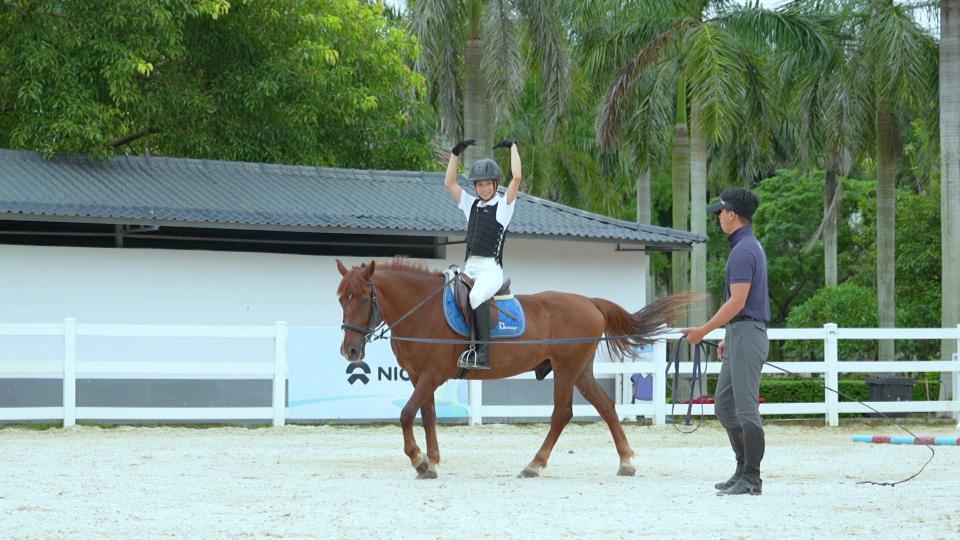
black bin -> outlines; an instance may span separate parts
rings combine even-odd
[[[869,401],[912,401],[913,387],[917,384],[914,379],[906,377],[894,376],[870,376],[865,381],[869,389]],[[906,417],[910,413],[884,413],[889,417]],[[868,417],[875,418],[883,417],[879,414],[875,413],[871,413]]]

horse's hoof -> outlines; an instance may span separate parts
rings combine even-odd
[[[518,476],[518,478],[536,478],[540,476],[540,473],[538,469],[530,466],[525,467]]]
[[[417,467],[418,476],[416,477],[419,479],[436,479],[438,476],[436,467],[432,462],[426,461]]]
[[[620,476],[635,476],[636,470],[635,466],[631,465],[621,465],[618,470],[617,475]]]

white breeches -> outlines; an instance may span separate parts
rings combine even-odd
[[[475,281],[469,296],[471,307],[475,309],[495,295],[503,284],[504,278],[502,269],[493,257],[479,257],[471,256],[467,261],[463,272]]]

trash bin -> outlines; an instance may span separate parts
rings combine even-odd
[[[869,401],[912,401],[913,387],[917,384],[914,379],[906,377],[892,376],[870,376],[866,380],[869,390]],[[889,417],[906,417],[910,413],[884,413]],[[881,414],[871,413],[868,417],[875,418],[882,418]]]

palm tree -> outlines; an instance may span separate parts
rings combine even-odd
[[[440,135],[446,144],[461,138],[476,139],[479,150],[488,152],[491,145],[491,129],[509,119],[522,88],[525,73],[519,25],[525,25],[531,59],[539,64],[547,134],[551,133],[567,111],[570,93],[570,68],[565,36],[552,1],[526,0],[409,0],[413,31],[423,50],[415,69],[426,78],[428,97],[438,113]],[[474,154],[468,151],[466,166],[472,165]]]
[[[877,253],[878,325],[882,328],[895,327],[895,223],[897,162],[900,156],[898,118],[921,111],[935,101],[937,78],[936,45],[931,36],[920,27],[912,16],[912,7],[895,5],[892,0],[862,0],[851,4],[856,44],[851,59],[854,72],[851,83],[861,85],[859,92],[870,97],[874,120],[872,130],[864,129],[864,133],[872,132],[876,159]],[[880,360],[892,360],[894,356],[894,341],[881,339],[879,353]]]
[[[800,51],[816,57],[826,54],[825,40],[818,22],[797,11],[764,9],[758,5],[739,6],[724,0],[656,0],[644,2],[644,9],[626,18],[617,40],[626,43],[624,36],[641,35],[648,36],[624,64],[608,93],[598,121],[598,138],[605,147],[614,146],[621,138],[622,120],[633,103],[627,99],[632,93],[644,91],[642,81],[667,78],[668,84],[660,83],[659,87],[676,89],[675,165],[683,166],[683,141],[681,123],[686,124],[689,109],[690,230],[706,236],[707,167],[708,147],[724,144],[743,119],[744,112],[768,109],[767,96],[768,81],[772,75],[766,60],[772,51]],[[696,293],[706,292],[706,245],[694,245],[691,261],[691,288]],[[701,323],[706,314],[702,305],[690,322]],[[676,170],[675,190],[681,189],[683,171]]]
[[[820,225],[807,246],[809,251],[822,236],[824,249],[824,284],[830,288],[838,285],[837,221],[840,206],[841,188],[838,177],[848,175],[863,148],[862,127],[870,120],[868,99],[862,93],[862,86],[855,83],[848,50],[851,44],[846,38],[852,31],[846,4],[833,0],[811,0],[795,3],[795,7],[822,18],[825,24],[830,24],[835,39],[831,41],[831,55],[818,64],[802,56],[791,58],[800,62],[785,64],[782,69],[789,81],[787,92],[794,123],[794,136],[793,146],[801,164],[807,167],[824,168],[824,214]]]
[[[960,290],[957,286],[960,281],[960,204],[960,122],[960,0],[940,0],[940,86],[939,90],[940,116],[942,269],[942,325],[947,328],[955,328],[960,322]],[[956,340],[942,340],[941,345],[941,360],[947,360],[957,351]],[[950,387],[950,377],[941,377],[941,399],[949,399],[949,394],[942,390]]]

